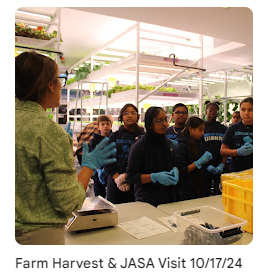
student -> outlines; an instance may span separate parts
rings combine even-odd
[[[241,121],[240,111],[239,113],[239,111],[235,111],[232,116],[231,120],[231,124],[234,124]]]
[[[188,109],[185,105],[181,103],[177,103],[173,108],[172,119],[174,119],[175,125],[172,126],[167,129],[166,134],[167,138],[171,139],[172,140],[176,140],[177,137],[185,127],[185,124],[188,118]]]
[[[166,138],[166,130],[168,125],[166,113],[161,107],[150,107],[145,114],[145,122],[146,134],[139,139],[136,143],[132,145],[128,160],[127,173],[128,182],[134,186],[135,197],[135,201],[140,201],[149,203],[155,206],[160,204],[173,202],[177,200],[177,192],[176,187],[179,177],[179,173],[174,164],[174,154],[175,150],[172,141]]]
[[[77,149],[74,155],[76,155],[79,163],[81,166],[82,162],[82,156],[83,152],[82,151],[84,142],[88,144],[93,137],[95,135],[93,134],[98,132],[97,126],[97,122],[93,121],[95,122],[90,123],[83,129],[81,131],[77,136],[77,142],[78,140]]]
[[[206,184],[205,189],[204,196],[217,195],[221,194],[219,187],[220,181],[220,176],[224,169],[226,163],[227,157],[222,157],[220,154],[220,150],[223,136],[228,128],[216,120],[219,112],[219,102],[209,102],[208,100],[206,107],[206,120],[204,133],[203,137],[204,141],[205,150],[210,152],[213,158],[209,163],[209,167],[207,168],[206,177]]]
[[[206,180],[205,175],[207,164],[212,158],[212,154],[204,149],[202,138],[204,133],[205,126],[205,122],[198,117],[192,116],[187,120],[185,129],[182,132],[178,139],[178,144],[176,148],[175,164],[178,169],[180,173],[179,178],[180,178],[178,188],[178,201],[186,200],[198,198],[202,197]]]
[[[94,135],[89,144],[89,152],[90,152],[95,149],[95,147],[105,138],[103,137],[108,137],[112,132],[112,118],[106,115],[102,115],[98,117],[97,122],[97,128],[99,132],[98,133],[94,133]],[[102,166],[101,169],[97,169],[97,173],[95,173],[93,177],[92,176],[94,183],[94,192],[95,196],[99,196],[99,195],[105,198],[106,194],[106,181],[105,183],[106,174]]]
[[[108,173],[107,178],[107,199],[113,203],[122,203],[134,201],[134,194],[133,185],[130,185],[127,179],[126,169],[129,152],[131,146],[140,135],[144,134],[143,128],[138,126],[138,121],[139,117],[138,110],[133,104],[128,103],[121,109],[120,114],[118,120],[123,123],[116,132],[113,132],[110,136],[110,141],[116,142],[116,147],[117,151],[115,155],[117,162],[111,165],[105,166],[105,171]]]
[[[65,86],[65,81],[61,82],[57,64],[52,59],[34,52],[24,52],[15,58],[15,238],[18,243],[35,245],[44,244],[65,244],[65,231],[64,226],[72,215],[72,211],[80,209],[85,199],[85,190],[94,171],[102,165],[117,161],[113,159],[106,159],[115,152],[114,144],[105,146],[109,139],[105,138],[90,154],[86,144],[83,145],[82,168],[78,176],[73,164],[72,138],[63,128],[47,117],[46,109],[60,106],[61,88]]]
[[[236,172],[245,170],[253,167],[253,98],[249,97],[241,101],[240,106],[240,114],[242,121],[239,122],[230,126],[227,131],[222,141],[221,152],[221,156],[232,157],[230,168],[230,172]]]

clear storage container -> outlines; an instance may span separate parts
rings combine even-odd
[[[243,233],[243,227],[246,225],[247,221],[243,219],[230,214],[220,210],[213,207],[205,206],[195,208],[177,211],[174,212],[174,216],[176,217],[178,230],[177,235],[177,239],[179,244],[188,245],[224,245],[231,244],[237,242],[241,245],[241,240]]]

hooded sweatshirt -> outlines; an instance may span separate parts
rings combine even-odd
[[[178,143],[175,154],[175,164],[179,171],[179,181],[178,192],[179,200],[185,200],[198,198],[202,196],[203,189],[205,184],[205,173],[207,165],[203,165],[201,169],[195,168],[192,172],[188,173],[188,166],[201,157],[205,151],[203,147],[202,140],[197,140],[191,145],[188,142],[187,137],[180,135],[178,139],[177,138]],[[192,154],[190,147],[195,150]]]
[[[105,166],[104,169],[108,173],[107,180],[107,199],[113,203],[124,203],[134,201],[134,196],[133,185],[130,186],[130,191],[126,192],[120,191],[114,181],[113,176],[117,173],[122,174],[126,172],[127,163],[131,145],[133,144],[140,135],[144,134],[144,131],[142,127],[137,126],[133,132],[130,132],[125,129],[123,125],[121,125],[118,131],[112,133],[109,137],[110,141],[115,142],[117,151],[114,156],[117,160],[116,162]]]
[[[175,165],[174,164],[174,156],[175,150],[172,142],[167,139],[165,135],[159,135],[152,132],[148,132],[143,136],[134,144],[132,145],[128,161],[127,169],[128,181],[130,184],[134,184],[135,201],[140,201],[149,203],[155,206],[176,201],[177,197],[176,186],[167,186],[163,185],[158,182],[155,183],[151,182],[144,184],[141,183],[141,174],[148,174],[166,171],[171,171]]]

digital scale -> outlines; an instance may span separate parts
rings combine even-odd
[[[96,197],[86,197],[81,209],[76,211],[72,212],[73,216],[68,222],[65,227],[67,231],[78,231],[105,227],[114,226],[118,224],[118,214],[115,208],[116,206],[107,200],[100,196]]]

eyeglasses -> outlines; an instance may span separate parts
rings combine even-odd
[[[156,123],[163,124],[163,123],[167,124],[168,122],[168,118],[167,117],[164,119],[159,119],[153,122]]]
[[[137,112],[133,111],[135,112],[123,112],[124,117],[125,116],[128,116],[130,114],[135,116],[136,114],[137,116]]]
[[[174,113],[178,115],[183,114],[181,115],[186,115],[189,113],[186,111],[175,111]]]
[[[61,83],[63,89],[64,88],[67,82],[68,76],[68,71],[67,70],[64,72],[66,73],[61,76],[61,73],[59,77],[56,78],[60,78],[59,79]],[[65,75],[67,76],[62,76]]]
[[[66,84],[67,80],[67,75],[66,77],[61,76],[56,78],[60,78],[59,79],[61,83],[63,89],[64,88]]]

